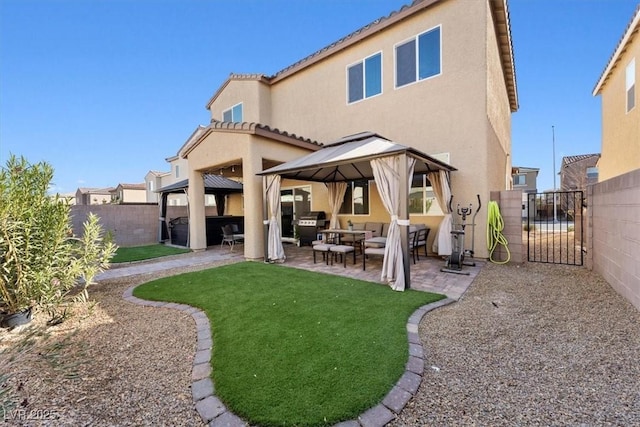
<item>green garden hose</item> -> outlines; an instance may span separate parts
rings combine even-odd
[[[491,200],[488,205],[488,215],[487,238],[487,247],[489,251],[489,260],[496,264],[505,264],[509,262],[511,256],[508,247],[508,242],[502,233],[504,227],[504,223],[497,202]],[[505,247],[507,254],[506,260],[502,261],[493,260],[493,254],[498,245],[502,245]]]

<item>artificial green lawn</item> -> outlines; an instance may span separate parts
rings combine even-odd
[[[137,261],[172,255],[190,252],[190,250],[168,246],[160,244],[155,244],[151,245],[130,247],[119,247],[111,261],[111,263],[117,263]]]
[[[441,295],[415,291],[395,292],[386,286],[342,277],[256,262],[245,262],[161,279],[141,285],[134,290],[134,296],[145,299],[184,303],[205,310],[211,322],[213,333],[212,375],[217,396],[235,413],[252,423],[266,426],[301,425],[326,425],[353,418],[381,401],[403,373],[408,356],[406,324],[408,317],[420,306],[445,297]]]

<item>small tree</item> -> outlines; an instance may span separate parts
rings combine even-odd
[[[46,161],[31,166],[24,157],[18,158],[12,155],[4,168],[0,169],[0,310],[7,314],[16,313],[34,307],[45,309],[53,317],[67,295],[83,281],[84,285],[81,294],[86,297],[86,288],[97,274],[107,268],[116,248],[113,243],[102,238],[102,230],[97,216],[90,214],[84,225],[84,235],[80,238],[73,237],[71,226],[69,201],[58,196],[51,197],[46,194],[53,177],[53,169]]]

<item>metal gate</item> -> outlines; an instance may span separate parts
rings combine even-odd
[[[584,262],[584,245],[583,219],[584,195],[582,191],[559,191],[561,192],[531,193],[527,195],[525,227],[527,246],[528,261],[535,262],[582,266]]]

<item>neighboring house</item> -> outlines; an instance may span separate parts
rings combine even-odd
[[[150,170],[145,176],[144,180],[146,189],[146,202],[151,203],[157,203],[159,200],[159,196],[156,190],[162,187],[162,177],[168,175],[170,172],[163,172]]]
[[[562,164],[560,170],[561,191],[586,190],[587,184],[593,180],[590,177],[597,174],[597,165],[600,158],[600,154],[583,154],[585,155],[566,156],[562,158]]]
[[[160,195],[157,191],[162,188],[176,183],[188,178],[188,160],[185,158],[181,158],[178,154],[164,159],[170,164],[170,171],[166,172],[153,171],[149,171],[145,177],[145,183],[147,187],[147,202],[156,203],[160,202]],[[186,194],[170,194],[167,201],[168,205],[173,206],[187,206],[187,198]],[[204,130],[204,126],[199,126],[189,138],[187,142],[193,138],[199,136]],[[215,200],[213,197],[205,196],[205,202],[207,206],[215,206]]]
[[[75,194],[75,205],[87,205],[106,204],[111,202],[111,196],[114,189],[111,187],[107,188],[78,188]]]
[[[124,184],[120,183],[111,193],[111,202],[116,204],[135,203],[146,203],[146,183],[134,184]]]
[[[640,81],[640,5],[639,5],[599,80],[594,88],[593,95],[600,95],[602,107],[602,137],[601,156],[598,166],[599,180],[602,181],[640,168],[640,91],[637,86]]]
[[[345,136],[370,131],[450,163],[458,170],[450,174],[454,203],[471,203],[479,193],[485,210],[491,191],[511,189],[511,113],[519,108],[507,0],[424,0],[415,2],[354,32],[271,76],[231,74],[206,104],[212,119],[209,125],[199,127],[179,150],[178,158],[188,160],[190,248],[197,250],[206,248],[204,194],[203,173],[237,177],[243,182],[244,196],[238,213],[244,214],[245,258],[263,258],[263,180],[256,174],[270,167],[299,158]],[[340,216],[340,221],[390,221],[372,180],[349,181]],[[281,190],[282,209],[293,221],[307,210],[330,212],[326,186],[306,181],[283,180]],[[443,206],[434,206],[430,183],[424,174],[413,178],[411,222],[426,224],[435,230],[443,219]],[[486,223],[479,221],[475,245],[478,256],[486,256]],[[424,203],[415,202],[420,193]]]
[[[529,212],[528,206],[529,204],[529,194],[534,194],[538,192],[537,187],[537,179],[540,168],[519,167],[515,166],[514,165],[512,177],[514,190],[522,190],[522,217],[526,219]],[[531,211],[532,216],[535,215],[535,210]]]

